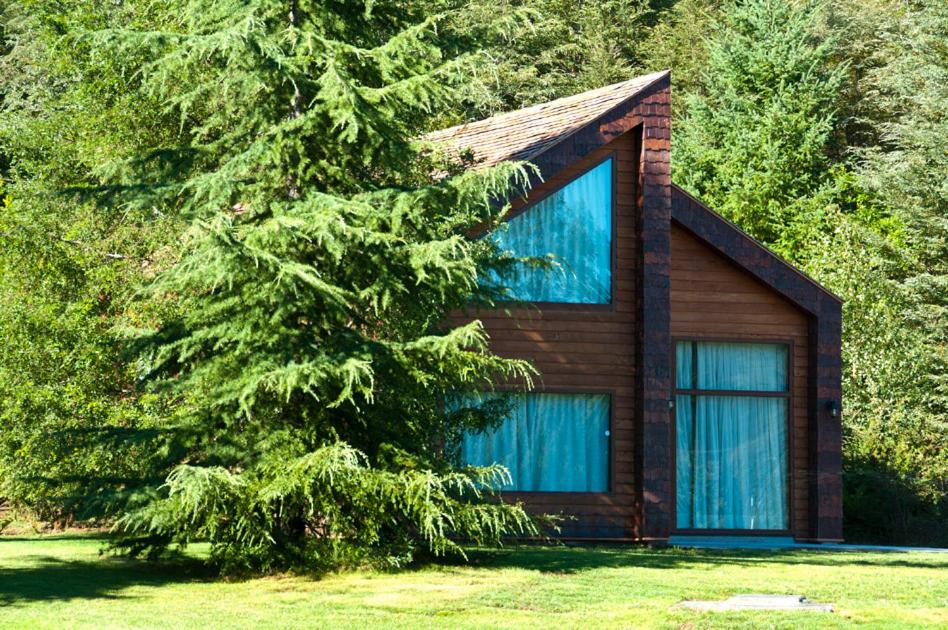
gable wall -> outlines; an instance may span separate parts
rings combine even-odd
[[[623,135],[568,166],[531,190],[530,198],[536,200],[561,187],[611,154],[615,161],[614,257],[613,276],[614,303],[610,305],[545,305],[542,310],[532,308],[504,311],[474,311],[467,315],[481,319],[490,337],[492,349],[500,355],[532,360],[540,372],[535,391],[586,392],[604,392],[612,395],[610,474],[610,493],[504,493],[508,500],[525,500],[533,510],[543,513],[561,513],[577,519],[561,523],[562,535],[572,537],[626,538],[634,536],[636,508],[633,452],[636,416],[636,294],[638,259],[636,227],[636,204],[640,146],[640,134],[633,132]],[[519,200],[514,206],[514,213],[525,204]]]
[[[740,340],[784,340],[793,342],[791,397],[792,401],[791,424],[791,529],[800,538],[808,536],[808,408],[807,404],[808,330],[808,317],[795,306],[717,253],[690,233],[673,223],[671,233],[671,332],[674,337],[714,338]]]

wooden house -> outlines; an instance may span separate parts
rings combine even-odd
[[[526,269],[511,283],[516,297],[532,305],[467,314],[483,320],[497,354],[531,359],[541,373],[536,390],[515,396],[510,418],[495,431],[467,437],[461,452],[474,465],[497,461],[509,466],[513,479],[504,494],[542,512],[570,515],[561,528],[564,538],[664,543],[676,535],[736,534],[792,537],[800,541],[839,541],[842,537],[840,396],[841,300],[671,182],[670,74],[662,72],[436,132],[429,137],[449,149],[471,151],[480,166],[527,159],[540,171],[527,198],[515,200],[500,242],[518,255],[554,254],[562,263],[559,273]]]

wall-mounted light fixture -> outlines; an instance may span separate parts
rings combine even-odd
[[[839,415],[839,403],[835,399],[827,402],[826,407],[832,417],[835,418]]]
[[[669,398],[667,402],[668,402],[668,407],[670,410],[674,409],[675,405],[675,401],[674,398]]]

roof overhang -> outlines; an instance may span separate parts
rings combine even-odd
[[[643,117],[656,112],[644,111],[638,105],[657,92],[670,89],[670,72],[666,70],[547,103],[430,133],[424,138],[451,152],[473,151],[475,168],[491,166],[506,161],[526,161],[534,165],[538,172],[531,174],[530,187],[551,177],[564,168],[644,122]]]

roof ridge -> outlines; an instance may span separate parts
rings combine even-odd
[[[427,140],[458,149],[472,148],[482,164],[489,165],[512,159],[529,159],[538,155],[587,123],[638,94],[653,84],[667,77],[671,71],[663,70],[516,110],[499,113],[489,117],[430,132],[423,137]]]
[[[545,101],[514,110],[496,113],[486,118],[469,121],[431,132],[427,135],[438,134],[470,125],[525,112],[551,108],[573,99],[580,100],[579,97],[587,97],[595,93],[603,93],[616,90],[618,87],[639,82],[647,78],[659,79],[670,71],[665,70],[645,75],[641,75],[633,78],[565,96],[560,97],[550,101]]]

